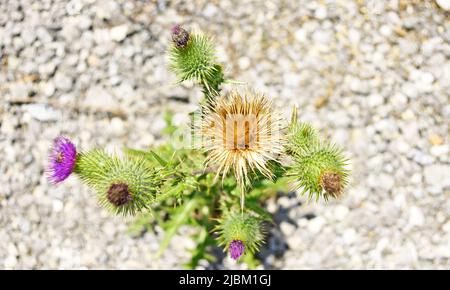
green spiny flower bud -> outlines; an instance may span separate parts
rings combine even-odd
[[[286,145],[286,150],[288,154],[293,155],[300,155],[304,153],[318,142],[318,137],[316,131],[310,124],[306,123],[294,123],[290,125],[288,133],[288,141]]]
[[[262,224],[260,218],[245,212],[243,213],[235,211],[230,211],[217,221],[219,222],[215,229],[218,234],[218,241],[221,246],[224,246],[226,251],[230,251],[230,256],[235,260],[239,258],[247,248],[252,253],[257,252],[264,239],[264,232],[262,228]]]
[[[148,167],[148,163],[141,158],[129,157],[120,158],[114,155],[111,155],[102,150],[92,150],[86,153],[82,153],[77,159],[75,171],[85,183],[97,191],[100,203],[110,210],[117,214],[132,215],[150,207],[154,202],[162,181],[158,173],[153,169]]]
[[[205,36],[200,34],[188,33],[182,28],[176,26],[172,31],[172,36],[174,43],[170,50],[170,67],[178,77],[180,82],[187,80],[195,80],[203,84],[212,82],[216,76],[223,77],[222,74],[218,74],[218,68],[216,64],[215,49],[213,43]]]
[[[300,190],[302,195],[308,193],[310,199],[316,194],[316,200],[322,195],[326,201],[330,196],[336,197],[340,194],[347,183],[348,174],[348,170],[345,168],[348,160],[344,157],[341,150],[332,145],[326,144],[325,145],[317,144],[301,155],[296,155],[293,166],[288,170],[287,174],[294,185],[295,189]]]

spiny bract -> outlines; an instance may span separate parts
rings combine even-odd
[[[319,139],[315,130],[310,124],[306,123],[296,123],[289,126],[288,135],[288,139],[286,145],[286,149],[287,153],[298,156],[303,154],[309,150],[313,146],[317,143]]]

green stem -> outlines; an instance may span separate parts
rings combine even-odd
[[[222,66],[218,64],[214,64],[214,69],[215,67],[214,73],[210,76],[206,77],[202,79],[201,84],[203,88],[203,93],[205,97],[205,101],[207,105],[213,105],[215,100],[220,94],[220,88],[221,84],[225,82]]]

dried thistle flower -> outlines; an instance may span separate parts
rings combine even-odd
[[[218,166],[217,177],[221,174],[223,179],[230,170],[233,171],[237,181],[243,191],[245,185],[249,183],[249,174],[258,172],[268,178],[272,178],[272,172],[269,165],[269,161],[277,161],[278,156],[283,152],[282,123],[280,116],[273,111],[271,101],[261,94],[249,92],[241,93],[234,91],[226,96],[218,99],[215,106],[207,109],[201,127],[202,146],[208,151],[207,162]]]
[[[342,178],[340,174],[336,172],[326,171],[324,172],[323,172],[321,176],[320,181],[322,187],[325,191],[326,192],[334,197],[338,197],[340,194],[342,190]]]
[[[75,165],[77,154],[76,147],[67,137],[60,136],[55,138],[49,158],[49,166],[47,170],[47,174],[48,178],[51,182],[55,184],[61,182],[67,178],[73,171]]]
[[[178,24],[174,26],[173,26],[171,30],[172,35],[172,39],[175,45],[179,48],[184,48],[187,44],[189,40],[189,35],[188,31],[187,31]]]
[[[108,190],[107,194],[107,198],[111,203],[117,207],[121,206],[125,204],[126,204],[132,200],[132,196],[130,192],[129,193],[128,185],[124,183],[113,183]]]

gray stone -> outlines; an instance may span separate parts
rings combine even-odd
[[[218,8],[214,5],[210,3],[208,3],[205,8],[204,8],[202,12],[204,16],[208,18],[212,18],[213,16],[217,14]]]
[[[47,122],[56,121],[60,119],[61,119],[61,112],[49,106],[42,104],[32,104],[28,105],[24,105],[24,110],[27,112],[35,119],[42,122]]]
[[[119,106],[116,100],[105,88],[98,86],[94,86],[87,91],[84,103],[85,106],[95,111],[114,111],[118,110]]]

